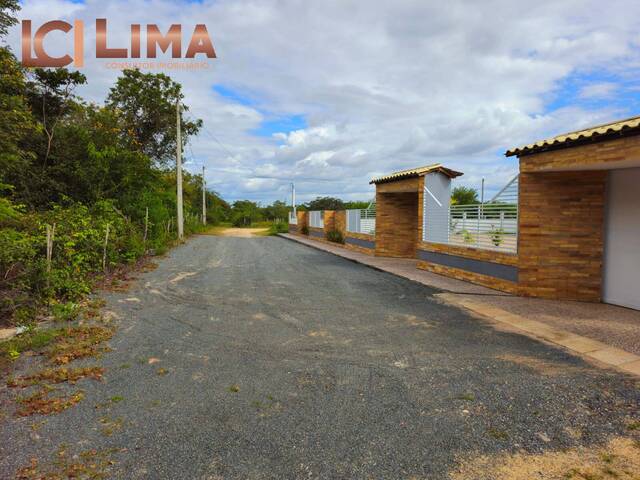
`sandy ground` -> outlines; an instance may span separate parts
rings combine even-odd
[[[265,235],[268,229],[263,227],[259,228],[246,228],[224,227],[214,227],[205,233],[207,235],[221,236],[228,237],[249,238],[257,236],[261,236]]]
[[[247,238],[252,237],[256,235],[262,234],[269,229],[263,228],[229,228],[224,230],[220,234],[221,236],[236,237]]]

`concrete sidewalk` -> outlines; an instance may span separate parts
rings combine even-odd
[[[280,234],[285,238],[413,281],[444,291],[436,296],[444,302],[462,307],[490,320],[530,336],[564,347],[572,352],[597,363],[616,368],[625,372],[640,376],[640,311],[602,304],[549,300],[519,297],[415,268],[418,260],[381,257],[375,257],[297,235]]]

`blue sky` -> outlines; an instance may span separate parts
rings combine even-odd
[[[552,99],[545,105],[545,112],[549,113],[561,108],[578,107],[588,110],[598,110],[614,108],[632,115],[636,112],[640,113],[640,84],[636,77],[631,77],[627,74],[623,76],[606,70],[598,70],[587,72],[573,72],[560,80],[553,92],[549,95]]]
[[[256,136],[263,137],[272,138],[274,134],[281,133],[288,133],[306,128],[307,124],[302,114],[282,115],[273,115],[259,107],[259,96],[252,96],[248,94],[244,94],[227,86],[218,84],[213,86],[213,90],[228,101],[244,106],[253,107],[265,117],[257,128],[250,129],[249,133]]]

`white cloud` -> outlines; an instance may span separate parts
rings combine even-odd
[[[537,2],[507,0],[428,2],[421,0],[378,1],[336,0],[301,2],[294,0],[220,0],[189,4],[160,0],[88,0],[85,4],[48,0],[24,0],[23,17],[38,23],[54,18],[84,18],[90,38],[94,18],[107,17],[115,44],[127,45],[129,23],[157,23],[163,31],[172,23],[182,23],[186,32],[196,23],[206,23],[219,56],[207,72],[178,72],[171,75],[184,84],[192,114],[204,120],[206,131],[191,142],[194,155],[208,166],[208,184],[230,198],[282,199],[294,179],[300,200],[330,194],[351,198],[370,198],[372,190],[367,181],[374,175],[440,161],[467,173],[459,181],[476,187],[485,176],[489,192],[497,189],[517,171],[516,161],[500,156],[508,148],[553,134],[629,114],[610,108],[589,112],[576,103],[549,113],[544,104],[563,79],[574,72],[597,69],[619,72],[639,65],[640,4],[635,0],[615,0],[606,4],[596,0],[541,0]],[[117,74],[94,59],[85,68],[90,84],[81,92],[92,100],[103,100]],[[268,115],[305,117],[308,128],[261,137],[251,134]],[[251,95],[253,102],[242,106],[213,92],[216,83]],[[592,84],[575,94],[584,98],[606,98],[616,85]],[[10,43],[19,52],[17,28]]]
[[[590,99],[605,99],[613,97],[617,88],[617,84],[610,82],[603,82],[586,85],[580,89],[579,95],[581,98]]]

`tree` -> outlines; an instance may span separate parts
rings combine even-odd
[[[14,184],[14,181],[27,175],[26,169],[32,156],[29,152],[25,152],[20,147],[21,142],[33,131],[35,124],[24,96],[25,84],[23,70],[13,54],[6,48],[0,47],[0,76],[2,80],[0,84],[0,183],[4,182]]]
[[[4,36],[8,33],[8,29],[13,25],[17,24],[17,18],[13,15],[20,10],[20,6],[18,0],[0,0],[0,37]]]
[[[264,217],[270,220],[283,220],[288,218],[288,214],[290,207],[284,202],[279,200],[275,200],[272,204],[268,206],[263,208],[263,213]]]
[[[261,213],[260,208],[257,203],[246,200],[238,200],[240,201],[235,201],[232,207],[231,220],[234,226],[238,227],[249,226],[254,222],[260,220],[262,216]]]
[[[217,192],[209,191],[206,192],[207,214],[207,224],[216,225],[228,219],[231,211],[231,207],[227,202],[223,200]]]
[[[453,189],[451,197],[451,203],[454,205],[471,205],[479,203],[478,197],[478,193],[476,189],[469,187],[462,186],[458,186]]]
[[[74,92],[78,85],[86,84],[86,77],[80,72],[72,72],[65,68],[50,69],[36,68],[31,73],[33,79],[28,83],[28,91],[32,109],[37,115],[47,139],[42,166],[45,170],[50,155],[56,127],[60,121],[68,111],[74,98]]]
[[[307,204],[309,210],[344,210],[345,206],[343,201],[337,198],[331,197],[318,197]]]
[[[346,210],[347,209],[368,209],[369,207],[372,203],[371,201],[351,201],[349,202],[345,202],[344,206]],[[372,204],[375,206],[375,203]]]
[[[131,140],[132,146],[151,158],[157,166],[165,167],[174,160],[176,152],[176,103],[184,98],[180,84],[163,74],[143,73],[137,70],[125,70],[108,95],[106,105],[121,114],[125,123],[125,133]],[[181,104],[181,131],[183,144],[186,145],[189,137],[198,133],[202,125],[202,120],[187,121],[182,114],[188,111],[188,106]]]

